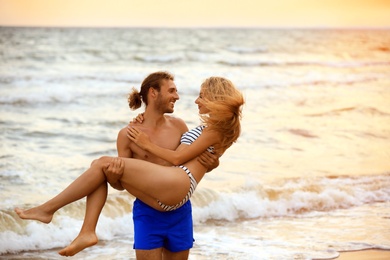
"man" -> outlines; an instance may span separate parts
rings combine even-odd
[[[147,205],[137,198],[133,206],[134,236],[134,248],[136,251],[136,256],[138,260],[167,259],[188,259],[190,249],[193,245],[192,210],[190,200],[180,208],[174,211],[168,212],[160,212]],[[179,98],[175,84],[173,75],[166,72],[156,72],[151,74],[142,82],[140,92],[133,90],[129,97],[129,107],[136,110],[143,102],[146,106],[143,114],[144,122],[131,122],[130,125],[135,125],[149,136],[152,142],[160,146],[168,149],[175,150],[179,144],[182,134],[188,130],[185,122],[181,119],[165,115],[165,113],[173,113],[175,103]],[[170,166],[171,164],[156,156],[143,150],[135,144],[131,142],[127,136],[127,126],[118,133],[117,144],[118,156],[145,160],[157,164]],[[118,176],[123,172],[123,166],[119,160],[115,160],[105,172],[108,180],[111,186],[122,191],[123,188],[118,180]],[[217,157],[205,151],[198,159],[208,168],[213,170],[218,164]]]

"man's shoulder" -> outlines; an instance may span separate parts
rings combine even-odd
[[[184,120],[180,118],[169,115],[165,115],[166,119],[173,125],[174,125],[174,127],[178,128],[182,131],[187,131],[188,129],[188,128]]]
[[[170,123],[175,124],[182,125],[186,125],[183,119],[170,115],[165,115],[165,117]]]
[[[129,126],[126,126],[124,127],[119,130],[119,134],[122,134],[127,132],[127,127]]]
[[[129,126],[127,126],[123,127],[123,128],[119,130],[117,140],[119,141],[120,139],[123,143],[124,140],[129,140],[127,136],[127,127]]]

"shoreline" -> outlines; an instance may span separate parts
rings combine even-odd
[[[386,260],[390,259],[390,250],[380,249],[362,249],[364,250],[350,251],[341,251],[339,256],[331,259],[342,260]],[[15,254],[10,254],[0,255],[1,259],[15,260],[20,259],[41,260],[49,258],[50,259],[63,259],[57,255],[58,247],[57,249],[23,252]],[[106,254],[102,252],[103,254],[92,259],[110,259],[110,254]],[[83,253],[75,255],[73,259],[81,259],[87,255],[83,254],[88,254],[85,250]],[[134,251],[129,249],[127,256],[131,259],[135,259]],[[193,253],[191,258],[191,250],[189,259],[198,259],[199,256]],[[102,242],[103,246],[106,243]],[[43,256],[41,254],[45,252]],[[202,257],[199,259],[203,259]]]

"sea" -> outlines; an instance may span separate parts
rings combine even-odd
[[[368,249],[390,250],[390,29],[195,28],[32,28],[0,27],[0,259],[64,259],[56,253],[75,238],[81,226],[85,208],[85,199],[58,210],[50,224],[19,219],[14,212],[15,207],[28,208],[44,202],[58,193],[90,166],[91,161],[104,155],[116,156],[117,132],[143,110],[130,111],[126,97],[133,87],[139,89],[143,79],[152,72],[163,70],[173,73],[180,97],[175,106],[174,116],[182,118],[191,129],[200,123],[197,107],[194,103],[203,80],[213,75],[229,78],[243,93],[246,101],[243,112],[241,137],[221,158],[219,167],[206,174],[192,198],[195,242],[189,260],[220,259],[276,259],[335,259],[341,252]],[[108,198],[97,227],[98,244],[79,253],[71,259],[134,259],[132,209],[134,197],[125,192],[110,188]]]

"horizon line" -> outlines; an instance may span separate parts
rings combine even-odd
[[[83,29],[282,29],[316,29],[325,30],[332,29],[336,29],[361,30],[373,29],[382,30],[386,30],[390,29],[390,25],[388,26],[185,26],[181,27],[169,26],[102,26],[98,25],[94,26],[80,25],[74,26],[76,25],[1,25],[0,23],[0,28],[6,27],[9,28],[54,28],[67,29],[65,28],[74,29],[78,28]]]

